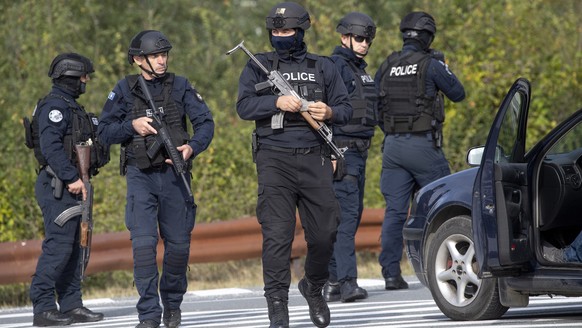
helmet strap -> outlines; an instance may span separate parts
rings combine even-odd
[[[352,40],[353,36],[348,34],[350,42],[349,47],[345,44],[342,41],[341,43],[343,47],[348,48],[358,57],[360,58],[364,58],[368,53],[362,53],[355,51],[353,47],[353,42]]]
[[[146,62],[150,69],[148,69],[144,68],[144,65],[139,65],[140,69],[144,71],[151,76],[155,78],[160,78],[164,76],[165,75],[165,71],[163,74],[158,74],[154,71],[153,67],[150,62],[147,56],[148,55],[145,55],[143,56]]]

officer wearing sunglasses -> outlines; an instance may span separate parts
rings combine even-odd
[[[354,238],[361,219],[363,207],[366,162],[371,139],[378,121],[377,106],[377,98],[374,80],[366,71],[367,64],[364,58],[368,52],[376,32],[376,26],[369,16],[359,12],[351,12],[342,18],[337,26],[336,31],[340,33],[341,45],[335,47],[331,57],[339,71],[348,91],[353,110],[352,119],[344,126],[334,126],[333,132],[336,145],[341,148],[347,147],[344,161],[338,161],[334,182],[334,190],[341,207],[340,223],[336,237],[333,256],[329,264],[330,277],[323,290],[324,299],[329,302],[333,301],[352,302],[359,299],[364,299],[368,296],[366,290],[358,286]]]

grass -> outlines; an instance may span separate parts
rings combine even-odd
[[[189,290],[200,290],[237,287],[242,288],[263,287],[261,263],[260,259],[249,259],[247,260],[231,261],[219,263],[202,263],[190,264],[188,273],[189,285]],[[106,298],[113,298],[136,297],[137,293],[133,284],[132,271],[116,271],[95,274],[88,277],[83,284],[83,299]],[[0,286],[0,308],[31,305],[28,294],[29,284],[22,283],[3,286]],[[378,263],[378,252],[357,252],[359,278],[368,279],[382,279],[381,269]],[[292,267],[292,279],[295,284],[303,275],[303,257],[293,262]],[[402,257],[402,275],[412,275],[413,272],[405,256]]]

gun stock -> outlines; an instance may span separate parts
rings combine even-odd
[[[91,161],[91,143],[82,143],[75,145],[76,156],[79,173],[87,191],[87,197],[82,201],[81,206],[80,240],[81,257],[80,262],[80,279],[83,280],[85,276],[86,269],[89,263],[91,244],[93,225],[92,206],[93,208],[93,189],[90,180],[89,170]]]
[[[83,182],[90,182],[89,171],[91,159],[91,145],[88,143],[80,143],[76,145],[75,144],[75,148],[77,159],[79,173]]]

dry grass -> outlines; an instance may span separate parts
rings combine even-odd
[[[208,264],[199,264],[191,265],[191,271],[189,274],[189,290],[198,290],[235,287],[241,288],[252,287],[259,287],[263,286],[261,262],[260,259],[251,259],[253,260],[236,261]],[[382,279],[381,268],[378,262],[378,253],[372,252],[357,252],[358,266],[358,274],[359,278],[370,279]],[[296,259],[292,264],[292,281],[297,282],[303,275],[303,268],[304,258]],[[403,275],[410,275],[414,274],[406,258],[407,257],[403,257],[402,266],[402,271]]]
[[[189,290],[201,290],[223,288],[250,288],[263,286],[261,262],[259,258],[246,260],[232,261],[217,263],[209,263],[191,264],[188,274],[189,284]],[[108,283],[105,288],[99,284],[91,288],[85,288],[84,292],[85,298],[120,297],[136,296],[135,289],[132,284],[131,272],[123,272],[124,278],[121,273],[116,277],[111,277],[115,284]],[[374,252],[357,252],[358,264],[358,272],[359,278],[370,279],[382,279],[381,269],[378,263],[378,253]],[[293,262],[292,267],[292,279],[295,283],[302,277],[303,257]],[[403,275],[412,275],[413,272],[406,258],[403,256],[402,267],[402,271]]]
[[[190,264],[188,275],[189,283],[189,290],[201,290],[223,288],[250,288],[263,286],[261,263],[260,259],[248,259],[250,260],[231,261],[219,263],[212,263]],[[137,293],[133,284],[132,271],[117,271],[90,275],[83,284],[83,291],[84,299],[136,297]],[[19,306],[30,306],[28,295],[29,284],[16,284],[7,286],[0,286],[0,308]],[[372,252],[357,252],[359,278],[370,279],[382,279],[381,269],[378,263],[378,253]],[[303,257],[293,262],[292,267],[292,279],[295,284],[303,275]],[[402,270],[404,276],[414,274],[405,256],[402,262]]]

